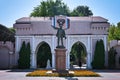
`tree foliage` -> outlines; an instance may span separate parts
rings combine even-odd
[[[92,16],[93,14],[91,10],[90,11],[88,6],[77,6],[77,8],[76,8],[71,12],[71,16]]]
[[[115,68],[116,67],[115,63],[116,65],[115,61],[116,63],[115,58],[116,60],[116,54],[117,54],[116,50],[112,47],[112,49],[111,47],[108,53],[108,64],[109,68]]]
[[[23,69],[30,68],[30,53],[31,55],[30,43],[27,44],[27,47],[24,40],[20,49],[19,54],[18,64],[18,68]]]
[[[25,40],[22,44],[21,49],[20,47],[19,55],[18,64],[18,68],[24,69],[25,68],[25,64],[26,64],[24,60],[27,58],[24,56],[26,52],[26,49]]]
[[[13,27],[9,27],[11,28],[8,28],[11,32],[15,34],[15,29]]]
[[[65,4],[60,0],[55,0],[57,1],[52,0],[48,0],[46,1],[42,1],[41,4],[34,8],[34,9],[30,16],[35,16],[33,17],[41,16],[46,17],[44,16],[49,16],[62,15],[69,15],[69,9],[66,4]]]
[[[68,6],[63,2],[61,1],[63,0],[54,0],[56,1],[52,0],[48,0],[46,1],[42,1],[41,4],[34,8],[33,12],[29,15],[31,16],[38,17],[42,16],[43,17],[49,16],[49,17],[57,15],[61,15],[72,16],[89,16],[93,15],[92,11],[90,10],[88,6],[80,6],[76,7],[73,11],[70,11]]]
[[[30,68],[30,59],[31,51],[30,42],[28,42],[26,48],[26,68]]]
[[[120,40],[120,22],[116,25],[118,26],[112,25],[110,26],[109,31],[108,38],[109,42],[111,40]]]
[[[13,32],[6,27],[0,24],[0,41],[4,41],[4,42],[8,41],[15,42],[15,36],[14,38],[15,32]]]
[[[93,60],[91,64],[94,70],[95,69],[103,69],[104,67],[105,57],[105,53],[103,40],[99,40],[101,41],[97,41],[96,44],[95,49],[94,56]]]

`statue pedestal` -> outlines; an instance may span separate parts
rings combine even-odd
[[[55,69],[56,67],[56,71],[65,71],[66,69],[66,53],[67,49],[63,48],[56,48],[55,50],[55,54],[56,64]]]

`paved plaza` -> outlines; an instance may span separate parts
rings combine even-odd
[[[34,70],[0,70],[0,80],[120,80],[120,70],[93,70],[96,72],[102,76],[100,77],[26,77],[25,75],[30,72]]]

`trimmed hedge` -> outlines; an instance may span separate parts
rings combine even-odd
[[[101,41],[97,41],[96,44],[95,49],[94,56],[93,60],[91,64],[93,69],[103,69],[104,68],[105,56],[105,52],[103,40],[99,40]]]
[[[112,47],[112,49],[111,47],[108,53],[108,67],[112,69],[116,67],[116,66],[115,63],[116,65],[115,57],[116,59],[116,54],[117,54],[116,50]]]
[[[20,49],[19,54],[18,64],[18,68],[23,69],[31,68],[30,67],[30,53],[31,55],[30,43],[27,43],[27,47],[24,40]]]

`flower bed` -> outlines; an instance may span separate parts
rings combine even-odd
[[[75,72],[74,76],[78,76],[78,77],[80,76],[83,77],[81,76],[86,77],[100,77],[100,75],[92,71],[88,70],[74,70],[74,74]]]
[[[47,73],[48,70],[36,70],[32,72],[27,74],[26,76],[40,77],[41,76],[55,77],[99,77],[100,75],[92,71],[86,70],[71,70],[75,73]]]

